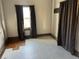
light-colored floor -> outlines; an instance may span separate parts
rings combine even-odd
[[[2,59],[79,59],[77,57],[73,56],[68,52],[66,50],[59,46],[57,46],[56,40],[52,39],[53,40],[49,39],[50,40],[46,39],[47,40],[43,39],[41,40],[39,39],[29,39],[25,41],[24,45],[22,45],[18,48],[20,49],[17,49],[13,50],[13,48],[6,49],[6,50],[3,56],[2,55]]]

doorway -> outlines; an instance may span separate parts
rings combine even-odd
[[[27,6],[19,5],[14,6],[16,7],[17,20],[18,34],[19,38],[23,40],[24,39],[32,38],[36,38],[37,36],[36,23],[36,18],[35,11],[35,7],[33,6]]]

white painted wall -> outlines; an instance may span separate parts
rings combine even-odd
[[[58,30],[59,18],[59,13],[55,13],[54,15],[54,10],[55,8],[59,8],[60,6],[60,2],[64,1],[66,0],[52,0],[52,24],[51,31],[52,35],[54,35],[57,39],[58,35]]]
[[[36,15],[37,29],[37,33],[39,34],[50,33],[50,28],[51,22],[50,24],[51,20],[51,15],[52,17],[51,12],[51,0],[3,0],[3,3],[5,16],[7,28],[8,37],[11,37],[18,36],[17,27],[17,21],[16,14],[15,5],[35,5]]]
[[[0,54],[2,51],[5,40],[7,36],[6,34],[6,30],[5,26],[4,17],[3,10],[2,1],[0,0]],[[5,36],[4,34],[5,32]],[[3,29],[4,29],[4,30],[3,31]]]
[[[51,3],[52,5],[51,0],[35,0],[35,4],[37,12],[36,15],[37,15],[36,19],[37,17],[37,23],[38,27],[37,25],[38,34],[50,33],[50,30],[51,26],[50,28],[51,22],[52,17],[51,19],[52,15],[51,14]],[[42,31],[41,32],[41,30],[42,30]]]

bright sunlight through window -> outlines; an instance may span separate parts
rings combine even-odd
[[[31,21],[30,18],[31,20],[30,13],[30,8],[28,7],[23,7],[23,12],[24,24],[24,29],[31,28]]]

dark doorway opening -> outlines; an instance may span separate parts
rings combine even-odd
[[[33,6],[27,6],[19,5],[14,6],[16,7],[17,21],[18,33],[18,37],[22,40],[29,38],[36,38],[37,36],[36,22],[35,9],[35,7]]]

